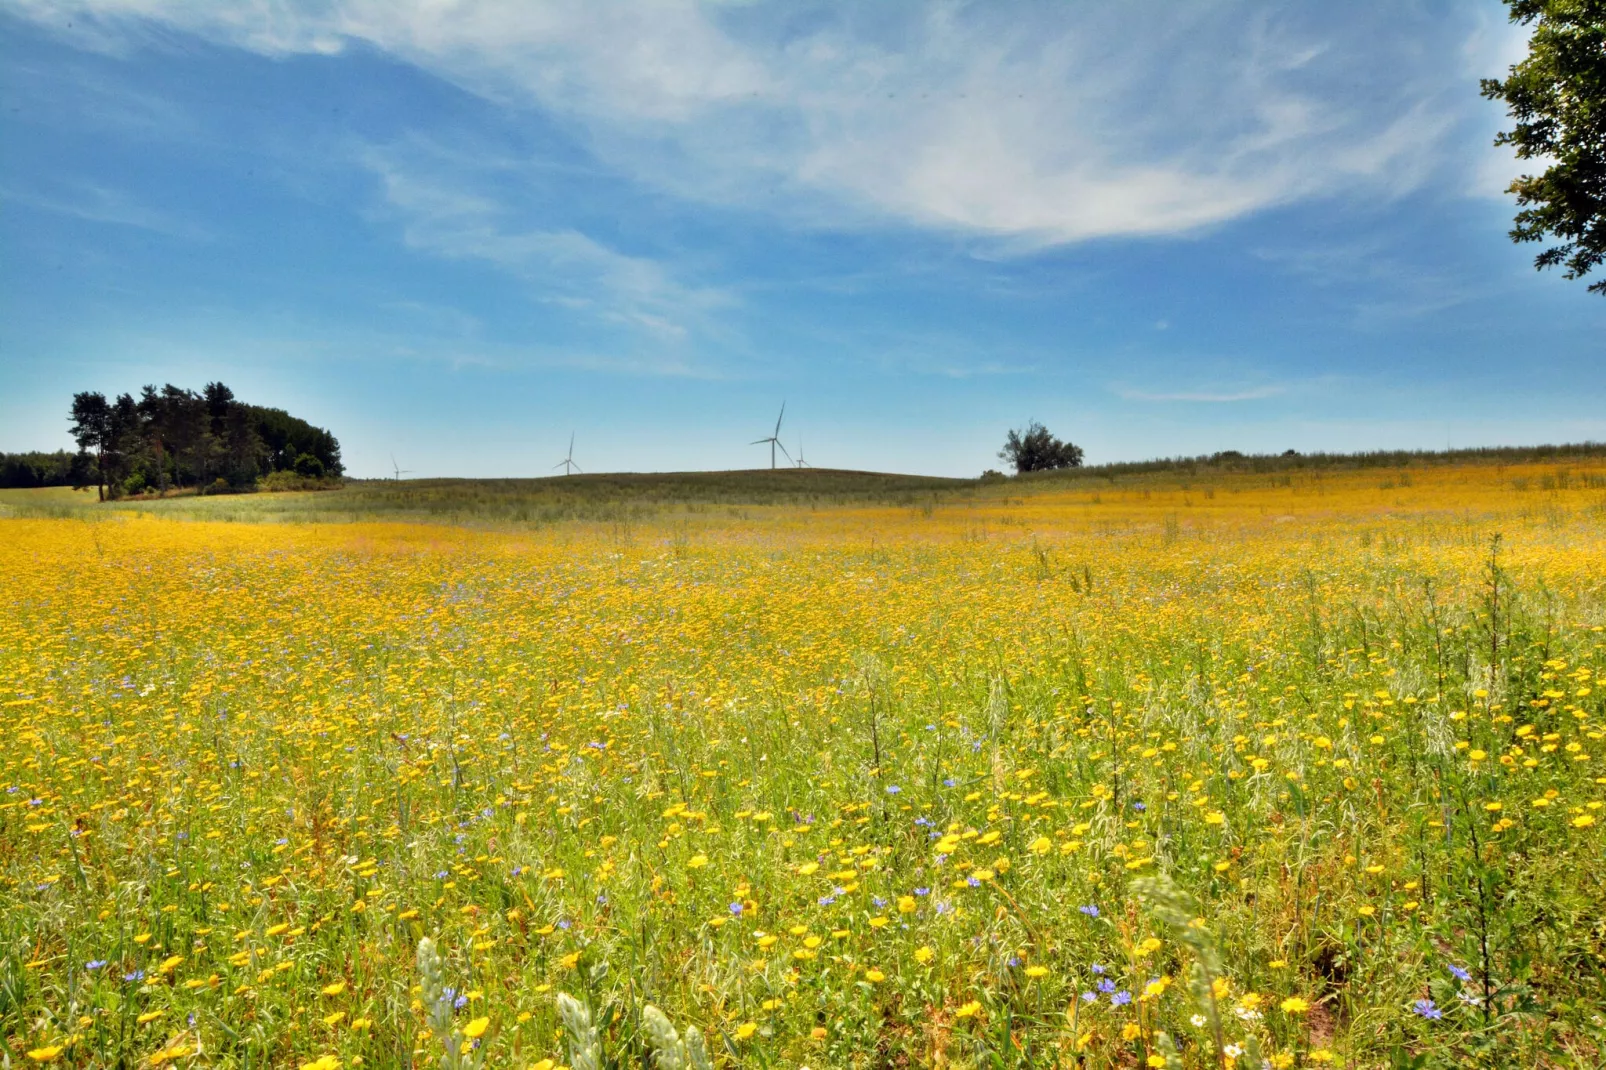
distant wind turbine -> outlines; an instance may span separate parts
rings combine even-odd
[[[564,468],[565,475],[569,475],[573,472],[584,472],[578,465],[573,462],[572,458],[575,435],[571,431],[571,440],[567,454],[565,458],[557,464],[552,467],[557,468]]]
[[[784,415],[785,403],[783,401],[774,431],[771,436],[754,441],[749,444],[771,444],[771,452],[772,470],[776,468],[776,461],[775,452],[778,447],[781,453],[786,456],[790,462],[794,460],[780,442],[778,435]]]
[[[401,474],[412,474],[414,470],[404,470],[400,469],[393,454],[391,456],[393,467],[394,479],[398,481]]]
[[[798,468],[811,467],[804,457],[804,452],[802,440],[800,434],[798,442],[798,454],[796,458],[796,465]]]

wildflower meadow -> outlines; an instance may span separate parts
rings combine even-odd
[[[158,509],[0,518],[0,1025],[5,1066],[278,1068],[927,1067],[1598,1067],[1606,1062],[1606,688],[1606,467],[1583,460],[1564,471],[1538,464],[1020,482],[920,500],[679,508],[665,501],[627,519],[541,523],[223,522]]]

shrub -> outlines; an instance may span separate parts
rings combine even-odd
[[[331,490],[340,488],[343,484],[342,479],[331,477],[311,477],[288,470],[272,472],[256,482],[256,489],[260,491],[271,492]]]

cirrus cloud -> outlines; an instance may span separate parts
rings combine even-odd
[[[1116,5],[922,4],[857,5],[485,0],[4,0],[13,9],[59,27],[70,19],[99,42],[167,28],[268,55],[335,54],[354,46],[376,49],[512,108],[534,108],[568,126],[601,160],[642,182],[691,199],[781,213],[809,225],[900,225],[944,229],[1022,250],[1111,237],[1183,234],[1316,196],[1397,197],[1419,187],[1452,157],[1449,134],[1467,119],[1466,53],[1487,31],[1487,17],[1432,17],[1393,5],[1280,12],[1233,0],[1184,4],[1155,0]]]

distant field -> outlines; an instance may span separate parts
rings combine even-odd
[[[14,513],[60,514],[76,505],[186,519],[240,521],[295,520],[301,521],[379,519],[516,524],[540,524],[571,520],[612,521],[642,519],[667,513],[699,513],[717,507],[913,502],[970,490],[976,481],[821,469],[767,469],[720,472],[578,475],[535,479],[353,480],[334,491],[196,497],[187,493],[164,499],[140,499],[97,505],[93,491],[73,493],[65,488],[0,492],[0,506]]]
[[[84,490],[74,490],[69,487],[48,487],[33,489],[10,489],[0,488],[0,508],[44,508],[96,503],[96,491],[92,489]]]
[[[1216,492],[1237,495],[1267,488],[1321,496],[1333,489],[1367,485],[1385,489],[1409,487],[1415,478],[1432,487],[1468,471],[1481,487],[1504,483],[1519,491],[1606,487],[1606,447],[1587,445],[1418,454],[1404,453],[1179,459],[1035,473],[1009,479],[960,479],[824,469],[768,469],[680,473],[610,473],[524,479],[349,480],[340,490],[198,497],[187,491],[167,497],[97,503],[93,490],[0,490],[0,516],[99,516],[132,513],[179,519],[237,522],[349,522],[379,520],[523,527],[570,522],[636,523],[671,519],[700,524],[768,512],[777,507],[903,506],[931,512],[1013,500],[1119,502],[1135,495],[1144,502],[1204,508]]]
[[[670,1048],[681,1067],[1302,1068],[1601,1067],[1606,1043],[1606,462],[1569,459],[1084,473],[985,484],[817,471],[357,484],[332,492],[97,504],[61,491],[0,492],[0,748],[0,1030],[11,1066],[264,1068],[641,1066]]]

